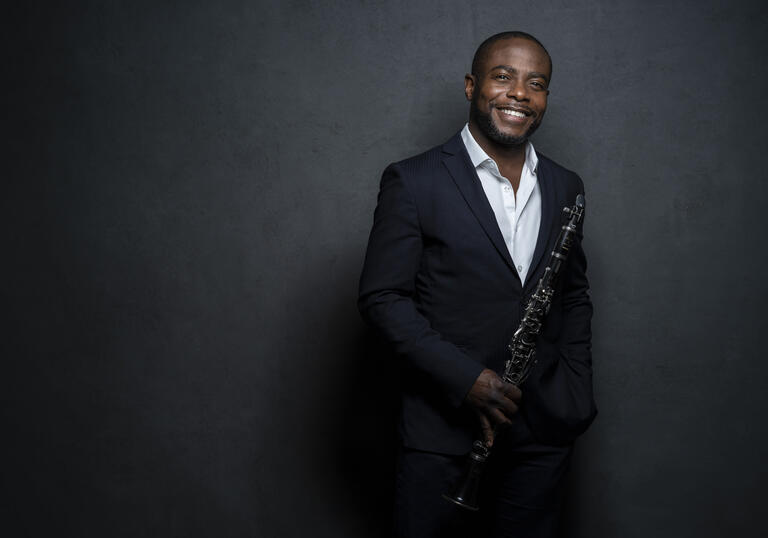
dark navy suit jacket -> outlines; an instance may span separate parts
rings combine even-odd
[[[520,321],[525,303],[541,277],[563,221],[561,208],[572,205],[584,186],[579,176],[539,154],[537,174],[542,196],[542,220],[533,259],[526,282],[522,286],[493,213],[459,133],[443,145],[390,166],[384,171],[360,284],[358,306],[364,318],[382,333],[402,360],[403,386],[400,432],[404,446],[449,454],[465,454],[478,434],[478,418],[461,403],[484,367],[500,372],[508,354],[506,347]],[[589,298],[585,256],[579,241],[572,249],[537,343],[537,363],[527,381],[522,385],[523,403],[517,418],[520,428],[544,444],[567,444],[588,427],[596,413],[592,390],[591,329],[592,306]]]

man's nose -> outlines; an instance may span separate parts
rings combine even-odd
[[[514,80],[510,85],[507,92],[507,96],[515,99],[519,101],[528,99],[528,89],[524,81],[520,80]]]

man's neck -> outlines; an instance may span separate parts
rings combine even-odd
[[[520,175],[526,159],[526,149],[527,141],[516,145],[504,145],[487,138],[484,134],[473,122],[469,122],[469,130],[475,140],[478,144],[486,153],[490,157],[495,161],[502,175],[510,181],[515,192],[516,192],[520,181]]]
[[[470,122],[469,127],[470,132],[480,147],[495,161],[500,165],[503,163],[514,165],[521,165],[525,162],[527,141],[514,145],[507,145],[496,142],[487,137],[474,123]]]

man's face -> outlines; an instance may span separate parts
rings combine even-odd
[[[487,139],[503,145],[517,145],[525,142],[541,123],[546,109],[551,67],[549,59],[544,50],[532,41],[520,38],[503,39],[493,45],[476,74],[465,76],[465,94],[471,102],[470,115],[470,124],[474,123]]]

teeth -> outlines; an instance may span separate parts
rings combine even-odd
[[[524,118],[525,114],[521,112],[510,109],[500,109],[502,112],[508,115]]]

